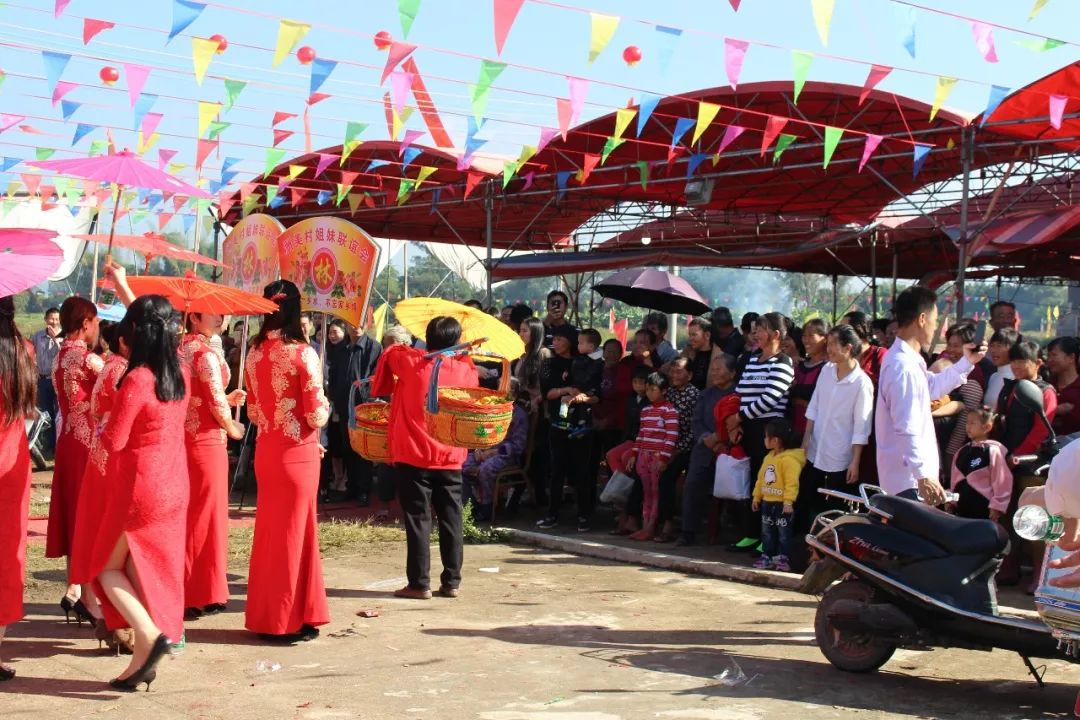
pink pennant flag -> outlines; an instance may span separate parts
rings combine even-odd
[[[179,213],[182,208],[187,202],[187,198],[183,196],[174,196],[173,201],[174,211]]]
[[[1063,95],[1051,94],[1049,97],[1049,108],[1050,124],[1055,129],[1061,129],[1062,121],[1068,97]]]
[[[277,111],[274,115],[272,121],[272,127],[273,127],[286,120],[291,119],[297,117],[296,114],[281,111]]]
[[[736,139],[745,131],[745,128],[737,125],[729,125],[726,128],[720,144],[716,152],[717,156],[721,153]]]
[[[525,183],[522,189],[522,192],[526,191],[531,188],[534,182],[535,176],[535,171],[531,171],[524,176]]]
[[[563,140],[566,141],[569,128],[572,123],[572,112],[570,100],[562,98],[556,98],[559,131]]]
[[[314,177],[317,178],[321,176],[325,170],[333,161],[337,159],[337,156],[329,154],[319,153],[316,171]]]
[[[84,45],[88,44],[92,38],[104,30],[115,28],[115,23],[106,21],[89,18],[84,18],[83,29],[83,39]]]
[[[984,59],[988,62],[994,63],[998,62],[993,35],[993,28],[989,25],[983,22],[977,21],[972,21],[971,25],[977,48]]]
[[[407,102],[415,75],[412,73],[401,71],[396,71],[391,74],[391,85],[392,107],[399,116]]]
[[[865,164],[882,141],[883,137],[879,135],[872,134],[868,134],[865,139],[865,143],[864,148],[858,168],[858,172],[861,172]]]
[[[141,125],[141,129],[144,143],[149,143],[149,140],[163,117],[163,113],[156,113],[148,112],[143,118]]]
[[[380,84],[384,83],[389,75],[395,70],[397,66],[415,50],[417,46],[413,44],[396,41],[392,41],[391,45],[388,51],[387,61],[381,77]]]
[[[23,173],[20,176],[30,195],[36,195],[42,179],[40,175],[38,175]]]
[[[581,184],[585,184],[591,173],[595,168],[601,159],[601,155],[586,153],[583,158],[583,165],[581,173]]]
[[[14,115],[12,114],[0,113],[0,133],[5,131],[25,120],[25,116]]]
[[[494,0],[494,32],[497,55],[501,55],[506,40],[512,26],[525,0]]]
[[[253,182],[248,182],[246,183],[242,183],[239,188],[239,192],[242,204],[247,201],[248,197],[257,189],[257,184]]]
[[[292,131],[274,128],[273,131],[273,146],[276,147],[295,133]]]
[[[140,94],[151,71],[149,67],[134,64],[124,63],[123,65],[127,77],[127,81],[130,105],[133,109]]]
[[[874,64],[870,70],[859,97],[860,107],[867,98],[872,90],[886,77],[891,73],[892,67]]]
[[[69,4],[71,0],[55,0],[54,11],[54,17],[59,18],[63,13]]]
[[[165,167],[172,159],[176,155],[178,151],[169,149],[159,149],[159,153],[158,165],[159,169],[164,169]]]
[[[557,134],[559,134],[559,130],[555,128],[541,127],[540,130],[540,136],[536,152],[539,153],[544,149]]]
[[[741,0],[729,0],[729,2],[734,11],[738,11]]]
[[[219,146],[219,140],[210,140],[200,138],[197,142],[197,146],[196,161],[195,165],[197,173],[201,173],[202,167],[207,157]]]
[[[426,133],[423,131],[411,129],[406,129],[399,148],[399,156],[403,155],[405,150],[414,143],[417,139]]]
[[[571,113],[571,120],[572,124],[576,124],[580,118],[588,89],[589,81],[585,79],[576,77],[568,77]]]
[[[763,158],[769,147],[789,121],[789,118],[778,116],[770,116],[767,122],[763,137],[760,154]]]
[[[225,217],[236,202],[234,193],[228,192],[221,192],[219,195],[218,207],[219,217]]]
[[[52,105],[56,106],[63,97],[75,88],[79,87],[77,83],[75,83],[64,81],[58,81],[54,89],[52,96]]]
[[[725,38],[725,67],[730,86],[736,90],[744,59],[748,49],[749,43],[745,41],[729,38]]]

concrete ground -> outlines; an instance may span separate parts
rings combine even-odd
[[[18,668],[19,678],[0,685],[0,718],[198,718],[202,719],[477,718],[484,720],[634,720],[640,718],[747,720],[766,718],[1032,718],[1069,716],[1080,679],[1080,667],[1050,663],[1047,690],[1037,690],[1016,655],[964,651],[900,652],[878,674],[859,676],[843,674],[829,666],[813,644],[814,599],[789,592],[527,548],[501,545],[468,547],[461,598],[409,601],[390,598],[389,592],[403,584],[404,547],[396,543],[371,548],[362,555],[330,559],[324,564],[333,620],[316,641],[286,648],[265,645],[243,630],[244,577],[235,576],[229,613],[188,624],[186,652],[164,663],[150,693],[116,694],[105,685],[128,661],[98,652],[85,626],[65,625],[47,592],[28,606],[28,619],[12,627],[0,653]],[[354,613],[377,609],[380,617],[364,619]]]

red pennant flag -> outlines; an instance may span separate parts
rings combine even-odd
[[[739,9],[739,7],[741,0],[729,0],[730,5],[732,6],[733,10],[737,12]]]
[[[195,165],[197,173],[201,171],[202,166],[209,154],[215,150],[219,144],[218,140],[199,139],[197,145],[196,163]]]
[[[572,116],[572,109],[570,100],[562,98],[556,98],[559,130],[564,141],[566,141],[569,128]]]
[[[464,195],[464,199],[466,200],[483,178],[483,173],[477,172],[469,172],[467,176]]]
[[[42,179],[39,175],[24,173],[19,176],[26,187],[29,195],[36,195]]]
[[[235,194],[228,192],[223,192],[219,194],[219,200],[218,204],[219,208],[219,217],[225,217],[235,202]]]
[[[616,337],[625,348],[627,348],[628,336],[628,319],[624,319],[616,321],[613,331]]]
[[[376,207],[375,201],[370,195],[365,193],[363,200],[365,205],[370,208]],[[380,187],[381,185],[381,177],[380,179]]]
[[[273,146],[275,147],[295,133],[293,131],[278,129],[274,129],[273,132],[274,139],[273,140]]]
[[[388,54],[387,61],[381,77],[380,84],[384,83],[397,66],[418,47],[413,44],[396,41],[392,41]]]
[[[246,202],[247,198],[256,190],[257,186],[254,182],[241,183],[239,190],[241,201],[241,203]]]
[[[788,117],[770,116],[763,135],[763,139],[761,147],[760,156],[763,158],[767,150],[789,121]]]
[[[599,154],[592,154],[586,153],[583,159],[583,163],[581,183],[583,185],[587,182],[588,178],[600,161],[601,157]]]
[[[174,211],[179,212],[186,203],[188,199],[182,196],[175,196],[173,199]]]
[[[868,96],[871,91],[887,76],[891,73],[892,69],[891,67],[874,64],[870,70],[859,97],[859,105],[861,106]]]
[[[341,171],[341,184],[345,186],[349,186],[353,185],[356,179],[360,173],[355,171]]]
[[[298,188],[294,188],[290,187],[291,201],[291,205],[294,207],[299,207],[302,203],[304,198],[307,194],[309,190]]]
[[[497,55],[501,55],[507,36],[525,0],[494,0],[494,30]]]
[[[84,45],[88,44],[93,37],[105,30],[114,28],[115,24],[112,22],[88,18],[84,18],[83,31],[83,39]]]
[[[310,107],[324,100],[332,96],[325,93],[317,92],[310,95],[306,102]]]
[[[168,223],[174,215],[173,213],[159,213],[158,217],[158,221],[159,231],[163,230]]]
[[[280,111],[276,111],[273,117],[272,123],[272,127],[273,127],[286,120],[291,119],[297,117],[296,114]]]

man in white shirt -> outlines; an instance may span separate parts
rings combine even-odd
[[[963,359],[939,373],[929,373],[920,352],[931,346],[938,327],[937,296],[931,289],[915,285],[899,295],[894,306],[894,314],[898,323],[897,338],[882,363],[875,417],[878,474],[881,487],[887,493],[917,499],[936,506],[945,503],[945,492],[939,480],[940,462],[930,404],[966,382],[967,375],[985,354],[973,344],[965,345]]]

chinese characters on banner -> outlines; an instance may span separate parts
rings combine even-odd
[[[236,225],[223,242],[222,256],[225,267],[222,274],[222,284],[250,292],[261,296],[266,285],[280,277],[277,238],[284,231],[284,227],[277,219],[265,214],[251,214]]]
[[[277,238],[281,276],[295,283],[300,290],[304,309],[333,315],[356,327],[361,327],[377,268],[379,247],[362,229],[342,219],[330,217],[321,217],[301,221],[283,233]]]

